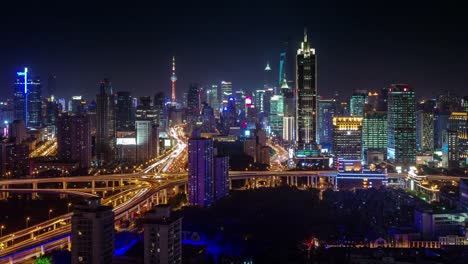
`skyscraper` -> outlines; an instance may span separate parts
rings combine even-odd
[[[362,122],[362,147],[363,151],[364,159],[368,161],[368,151],[374,151],[386,154],[387,148],[388,133],[387,124],[387,113],[380,111],[369,111],[365,113],[364,118]]]
[[[47,93],[48,91],[47,97],[55,96],[56,94],[57,85],[56,80],[57,82],[57,76],[55,74],[51,73],[50,75],[49,73],[47,87]]]
[[[141,120],[137,119],[135,122],[136,138],[137,152],[136,150],[137,162],[144,162],[156,155],[156,147],[157,145],[155,132],[157,132],[157,128],[153,127],[152,120]]]
[[[458,139],[458,132],[454,130],[444,130],[443,134],[442,153],[443,153],[442,158],[442,166],[449,169],[454,169],[459,167],[459,155],[458,146],[459,148]]]
[[[195,83],[191,83],[189,87],[187,99],[187,108],[192,111],[196,111],[195,112],[200,110],[200,103],[201,105],[200,98],[200,88],[199,84]]]
[[[24,120],[27,127],[40,127],[42,123],[42,118],[41,114],[42,106],[42,93],[40,78],[38,77],[31,77],[28,71],[28,68],[24,68],[24,72],[17,72],[17,77],[15,82],[14,95],[14,116],[15,120]]]
[[[133,131],[135,122],[135,110],[133,106],[133,100],[129,92],[119,91],[121,92],[117,92],[116,118],[116,127],[117,131]]]
[[[189,170],[188,175],[188,198],[190,205],[197,205],[202,207],[211,205],[214,201],[214,188],[213,161],[214,155],[213,140],[204,138],[194,137],[188,140],[188,166]]]
[[[74,115],[74,116],[64,113],[58,118],[57,126],[58,134],[57,132],[58,153],[59,157],[68,161],[77,161],[82,168],[88,168],[91,164],[91,152],[92,148],[91,144],[90,121],[88,116],[84,114],[80,115]]]
[[[422,110],[416,111],[416,146],[418,151],[425,152],[432,152],[434,149],[434,116],[433,112]]]
[[[224,103],[226,103],[228,99],[232,94],[233,93],[232,86],[232,82],[226,81],[222,81],[221,84],[221,101]]]
[[[105,206],[101,205],[100,198],[89,198],[82,203],[74,206],[73,214],[71,219],[72,225],[71,240],[72,238],[72,264],[90,263],[95,264],[105,264],[112,263],[112,258],[114,254],[114,214],[111,206]]]
[[[97,128],[96,135],[96,155],[98,163],[101,166],[106,162],[113,159],[115,154],[116,140],[115,111],[113,93],[111,83],[108,79],[104,79],[100,85],[100,92],[97,96],[96,105]]]
[[[350,115],[353,116],[363,117],[364,115],[364,108],[366,101],[367,95],[367,91],[365,90],[355,90],[352,95],[350,101]]]
[[[229,193],[229,156],[215,156],[214,159],[214,197],[215,201],[220,199],[228,195]]]
[[[212,85],[211,88],[206,91],[207,95],[207,103],[214,109],[215,113],[219,113],[220,105],[219,98],[218,85]]]
[[[388,89],[388,109],[387,113],[388,123],[388,137],[387,158],[396,165],[401,165],[408,167],[416,163],[416,131],[415,108],[415,92],[406,84],[392,84]]]
[[[318,143],[322,146],[322,149],[331,149],[333,140],[333,118],[336,114],[336,99],[321,99],[318,103],[318,110],[319,108],[318,117],[318,132],[317,139]]]
[[[284,105],[284,101],[283,96],[279,95],[275,95],[271,97],[270,104],[271,107],[269,116],[269,120],[271,132],[275,137],[282,138],[283,136],[283,129]]]
[[[362,117],[333,117],[333,152],[337,159],[350,160],[361,160],[362,150]]]
[[[168,263],[175,264],[182,263],[182,247],[181,243],[182,237],[181,238],[182,230],[182,218],[171,214],[170,207],[166,205],[158,205],[146,214],[144,221],[144,264],[163,263]]]
[[[141,96],[143,97],[139,97],[139,100],[138,105],[136,109],[136,113],[135,116],[136,120],[150,120],[153,124],[157,124],[157,116],[158,118],[157,112],[151,104],[151,97],[147,96]]]
[[[272,70],[269,63],[268,61],[264,69],[264,89],[272,89],[278,86],[274,85],[273,84],[273,75]],[[275,90],[274,93],[275,94],[277,94]]]
[[[301,44],[301,48],[297,50],[296,63],[296,134],[297,132],[296,140],[298,149],[312,149],[316,148],[317,120],[317,87],[316,64],[316,58],[315,49],[311,48],[307,38],[307,30],[304,33],[304,39]]]
[[[458,132],[458,149],[460,158],[464,159],[468,159],[468,112],[452,112],[448,120],[449,124],[448,126],[450,130],[454,130]]]

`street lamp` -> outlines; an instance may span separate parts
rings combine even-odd
[[[5,227],[6,226],[2,225],[0,227],[0,237],[4,236],[3,235],[3,229],[5,229]]]
[[[70,208],[72,205],[72,203],[68,203],[67,208],[67,212],[69,212]]]
[[[26,217],[26,227],[27,229],[29,224],[30,218],[31,217]]]
[[[54,210],[50,209],[49,208],[48,215],[49,221],[51,217],[51,214],[53,211]]]

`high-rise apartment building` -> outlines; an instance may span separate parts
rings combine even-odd
[[[388,137],[387,158],[396,165],[402,165],[408,167],[416,163],[416,129],[415,106],[415,94],[412,88],[405,84],[393,84],[388,89],[388,109],[387,113],[388,127]]]
[[[144,221],[144,263],[147,264],[166,263],[171,264],[177,264],[182,263],[182,246],[181,242],[182,238],[182,218],[172,215],[168,205],[157,205],[146,214]]]
[[[215,188],[214,193],[214,197],[215,201],[220,199],[228,195],[229,193],[229,156],[215,156],[214,159],[214,186]]]
[[[101,205],[100,198],[91,198],[86,200],[81,204],[75,205],[71,221],[72,225],[71,239],[72,241],[72,264],[79,264],[83,263],[96,264],[105,264],[112,263],[112,259],[114,254],[114,214],[111,206],[105,206]]]
[[[215,111],[219,113],[220,105],[218,87],[218,85],[212,85],[211,88],[206,91],[207,102]]]
[[[141,120],[137,119],[135,122],[136,140],[136,147],[137,149],[136,154],[136,158],[137,162],[144,162],[148,160],[157,155],[158,147],[157,149],[158,143],[158,127],[153,124],[151,120]]]
[[[346,160],[361,160],[362,150],[362,117],[333,117],[333,152],[335,156],[335,160],[341,159]]]
[[[103,165],[106,161],[112,160],[115,155],[116,147],[116,126],[115,113],[114,98],[110,80],[104,79],[100,85],[100,91],[97,95],[96,106],[96,118],[97,122],[96,141],[96,156],[99,166]]]
[[[317,83],[316,58],[315,49],[311,48],[307,38],[307,32],[305,32],[303,41],[300,48],[298,49],[296,59],[296,107],[296,141],[298,149],[312,149],[316,148],[317,138]]]

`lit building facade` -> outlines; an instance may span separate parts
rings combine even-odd
[[[446,168],[451,169],[458,168],[459,166],[459,152],[458,147],[459,149],[458,138],[458,132],[454,130],[445,130],[443,134],[442,153],[442,166]]]
[[[449,129],[457,131],[458,135],[458,140],[459,154],[460,158],[465,160],[468,159],[468,112],[452,112],[448,120],[448,125]]]
[[[177,264],[182,263],[182,218],[171,214],[170,207],[166,205],[158,205],[146,214],[144,221],[144,264],[164,263]]]
[[[269,121],[271,134],[278,138],[282,138],[283,136],[283,129],[284,107],[284,101],[283,96],[279,95],[273,95],[270,101],[270,103],[271,109],[270,107]]]
[[[365,113],[365,116],[362,122],[362,146],[363,150],[364,160],[367,160],[367,151],[376,151],[386,153],[387,147],[387,132],[388,134],[387,125],[387,113],[378,111],[370,111]]]
[[[301,48],[297,50],[296,63],[296,138],[297,148],[303,150],[316,148],[317,138],[317,85],[316,58],[315,49],[311,48],[307,38],[307,31],[304,35],[304,40],[301,44]]]
[[[221,101],[224,103],[226,103],[228,99],[232,94],[233,93],[232,86],[232,82],[226,81],[222,81],[221,84]]]
[[[317,143],[321,145],[323,149],[327,149],[331,150],[333,139],[333,118],[336,114],[336,99],[320,99],[318,105],[319,110],[318,115],[318,124]]]
[[[364,109],[367,99],[367,91],[365,90],[357,90],[355,91],[354,91],[350,99],[350,115],[352,116],[363,117],[364,115]]]
[[[434,149],[434,114],[431,112],[422,110],[418,110],[416,114],[416,146],[418,151],[423,152],[432,152]]]
[[[189,170],[188,175],[188,199],[190,204],[204,207],[211,205],[214,201],[214,186],[213,163],[214,151],[212,139],[198,138],[190,138],[188,144],[188,166]]]
[[[333,117],[333,152],[335,156],[335,160],[341,159],[346,160],[361,160],[362,150],[362,117]]]
[[[100,202],[100,198],[91,198],[80,204],[75,205],[71,220],[72,224],[71,240],[72,244],[72,264],[86,263],[101,264],[105,264],[112,263],[112,258],[114,254],[114,214],[111,206],[103,206]]]
[[[214,185],[215,189],[214,194],[214,200],[218,200],[228,195],[229,193],[229,156],[215,156],[214,159]]]
[[[28,68],[24,68],[24,72],[17,72],[17,77],[14,84],[14,95],[13,99],[14,109],[14,120],[24,120],[27,127],[40,127],[42,123],[42,117],[41,113],[42,109],[42,89],[41,82],[39,77],[31,77],[28,71]]]
[[[388,109],[387,113],[388,127],[388,137],[387,158],[396,165],[401,165],[408,167],[416,164],[416,129],[415,106],[415,94],[412,88],[405,84],[393,84],[388,89]]]

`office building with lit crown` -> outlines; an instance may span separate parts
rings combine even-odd
[[[307,36],[307,30],[304,34],[304,39],[300,46],[302,47],[297,50],[296,63],[296,140],[297,148],[300,150],[308,150],[316,148],[317,140],[317,83],[316,58],[315,49],[311,48]]]
[[[71,220],[72,224],[71,238],[72,244],[72,264],[90,263],[91,264],[105,264],[112,263],[112,259],[114,254],[114,214],[111,206],[105,206],[101,205],[100,198],[89,198],[82,203],[75,205]]]
[[[361,160],[362,150],[362,117],[333,117],[333,152],[335,156],[335,160],[339,159],[348,160]]]
[[[414,165],[416,162],[416,135],[415,100],[415,94],[412,88],[405,84],[392,84],[388,89],[388,101],[387,105],[388,109],[387,113],[388,127],[388,135],[387,158],[396,165],[399,165],[407,167]]]

